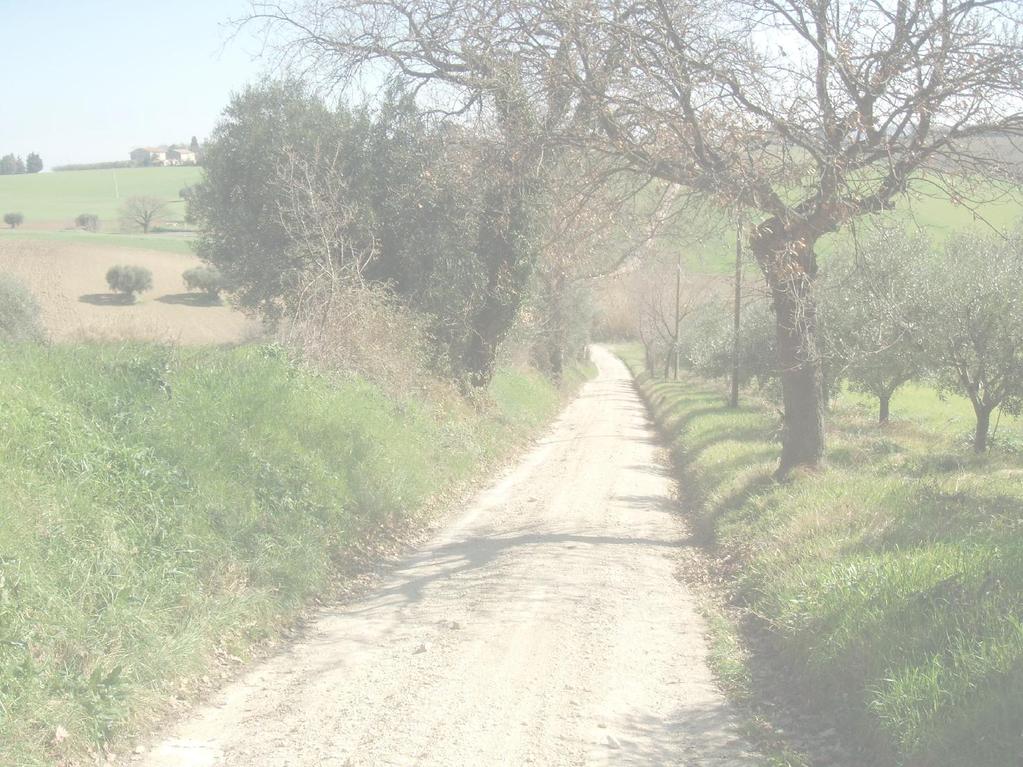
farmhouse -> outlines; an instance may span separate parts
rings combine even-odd
[[[170,145],[172,146],[143,147],[132,150],[130,156],[133,163],[142,166],[160,166],[193,165],[197,162],[196,153],[184,146]]]
[[[168,164],[179,165],[195,164],[197,159],[195,153],[190,149],[182,147],[171,147],[166,154]]]
[[[164,165],[167,161],[167,147],[144,147],[135,149],[130,153],[130,157],[133,163],[140,165]]]

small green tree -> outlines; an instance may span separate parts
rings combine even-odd
[[[143,267],[135,265],[117,265],[109,269],[106,275],[106,280],[111,290],[124,294],[128,303],[133,302],[138,294],[152,288],[152,275],[151,271]]]
[[[35,298],[25,285],[10,275],[0,273],[0,342],[6,343],[44,340],[45,334],[40,319],[40,308]]]
[[[733,374],[735,343],[732,307],[720,301],[708,301],[700,306],[682,324],[679,343],[683,364],[704,377],[725,378]],[[738,382],[743,386],[755,380],[761,387],[778,378],[775,332],[770,305],[766,300],[756,297],[745,302],[741,316],[738,347],[739,367]]]
[[[92,232],[98,231],[99,227],[99,217],[95,214],[82,213],[78,215],[75,220],[75,224],[77,228]]]
[[[930,245],[923,237],[910,237],[897,230],[887,230],[878,233],[860,246],[858,253],[852,249],[842,249],[830,259],[822,282],[821,323],[827,370],[835,379],[846,378],[853,389],[877,397],[879,406],[878,419],[881,424],[889,422],[891,398],[898,388],[923,373],[926,361],[921,337],[923,320],[927,310],[913,284],[912,273],[929,258]]]
[[[24,216],[20,213],[6,213],[4,216],[4,222],[13,230],[24,223]]]
[[[0,157],[0,175],[15,175],[18,171],[18,159],[12,154],[8,154]]]
[[[924,342],[926,353],[935,364],[940,383],[951,390],[960,392],[970,399],[977,418],[973,444],[977,453],[987,450],[992,411],[999,408],[1017,412],[1023,400],[1023,233],[1018,233],[1007,241],[1001,241],[972,234],[951,238],[941,256],[930,258],[914,280],[916,290],[926,305]]]
[[[42,171],[44,166],[41,157],[36,153],[31,153],[27,156],[26,163],[26,169],[28,173],[34,174]]]
[[[226,289],[225,279],[218,268],[206,265],[192,268],[187,270],[183,273],[183,280],[186,287],[189,291],[196,291],[205,292],[213,300],[219,299],[221,292]]]
[[[196,224],[197,220],[195,214],[194,203],[196,196],[196,186],[190,185],[181,188],[179,191],[179,196],[185,203],[185,210],[184,221],[189,224]]]

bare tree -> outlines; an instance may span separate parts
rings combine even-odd
[[[750,248],[772,291],[784,403],[784,423],[780,475],[799,465],[817,465],[825,454],[824,409],[814,287],[818,270],[815,247],[819,239],[860,215],[883,211],[911,187],[951,194],[968,205],[972,198],[966,181],[994,168],[994,154],[977,149],[984,137],[1011,137],[1023,133],[1023,51],[1019,35],[1021,8],[1017,0],[600,0],[568,4],[555,0],[343,0],[326,4],[304,0],[286,6],[257,3],[254,15],[283,31],[290,58],[341,84],[373,65],[414,82],[450,114],[480,109],[532,151],[515,153],[518,169],[532,167],[555,138],[619,159],[634,173],[648,174],[759,216],[750,239]]]
[[[683,323],[713,299],[713,288],[706,280],[684,274],[681,264],[664,261],[658,263],[647,263],[642,271],[635,275],[632,284],[636,306],[636,333],[644,347],[646,369],[654,375],[659,367],[664,378],[677,378],[683,350],[682,339]]]
[[[136,231],[141,230],[144,234],[148,234],[153,226],[166,209],[167,205],[165,201],[159,198],[151,196],[134,196],[127,199],[121,210],[121,220],[123,229]]]
[[[549,200],[544,223],[543,248],[536,270],[541,292],[546,299],[544,319],[548,354],[546,361],[555,377],[560,377],[569,334],[568,325],[584,318],[578,316],[583,297],[588,296],[597,282],[632,271],[649,255],[653,245],[680,213],[674,205],[678,188],[659,182],[652,185],[648,177],[623,177],[614,168],[579,153],[563,152],[557,170],[551,174],[547,196]]]
[[[588,22],[597,33],[579,37],[579,91],[613,150],[631,159],[636,168],[762,214],[750,238],[751,250],[772,289],[784,402],[784,428],[780,475],[797,465],[817,465],[824,453],[824,407],[814,288],[818,270],[815,246],[821,237],[860,215],[882,211],[911,186],[947,192],[967,203],[970,191],[959,188],[973,173],[994,168],[977,144],[983,137],[1018,135],[1023,128],[1019,94],[1023,70],[1018,3],[1000,0],[936,2],[929,0],[743,0],[698,4],[609,0]]]

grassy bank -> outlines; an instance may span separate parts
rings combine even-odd
[[[748,395],[739,411],[725,408],[721,385],[687,377],[678,382],[655,380],[640,372],[641,356],[625,351],[642,390],[675,448],[683,490],[696,525],[721,556],[736,600],[767,639],[751,663],[766,663],[795,680],[810,709],[823,710],[851,739],[865,746],[864,763],[944,767],[1005,767],[1019,763],[1023,737],[1023,460],[1009,451],[976,458],[964,447],[960,427],[943,428],[926,403],[918,414],[908,407],[890,427],[877,427],[872,410],[852,396],[841,400],[831,415],[829,469],[779,486],[769,478],[777,460],[777,408]]]
[[[339,382],[298,367],[273,347],[191,350],[141,346],[9,347],[0,370],[0,696],[0,764],[43,765],[81,755],[131,728],[173,699],[181,681],[204,673],[210,658],[243,655],[252,643],[270,636],[330,585],[357,551],[423,512],[428,500],[473,474],[552,416],[560,404],[560,393],[539,375],[502,370],[491,389],[489,406],[478,412],[453,395],[442,402],[395,402],[364,381]]]

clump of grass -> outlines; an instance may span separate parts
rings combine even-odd
[[[832,413],[828,470],[778,485],[769,479],[777,459],[775,409],[751,396],[740,410],[729,410],[718,386],[689,376],[674,384],[638,374],[641,388],[673,442],[698,528],[722,551],[733,569],[734,594],[768,631],[776,662],[794,676],[815,709],[829,709],[836,724],[869,746],[871,764],[927,765],[931,767],[1003,767],[1017,763],[1023,750],[1023,509],[1023,464],[1014,452],[999,449],[981,458],[970,454],[955,419],[943,416],[933,395],[901,400],[903,420],[881,429],[855,396],[841,399]],[[718,667],[741,679],[732,662],[718,660]],[[624,352],[636,372],[642,356]]]
[[[44,347],[28,345],[5,348],[0,382],[0,606],[0,763],[30,766],[77,758],[125,729],[139,712],[167,700],[177,679],[202,672],[213,651],[243,654],[252,643],[273,634],[315,595],[322,593],[357,548],[422,510],[428,499],[469,475],[554,413],[560,399],[549,383],[532,374],[501,370],[483,412],[461,401],[399,401],[360,379],[338,380],[299,366],[273,345],[223,350],[186,350],[146,345]]]

